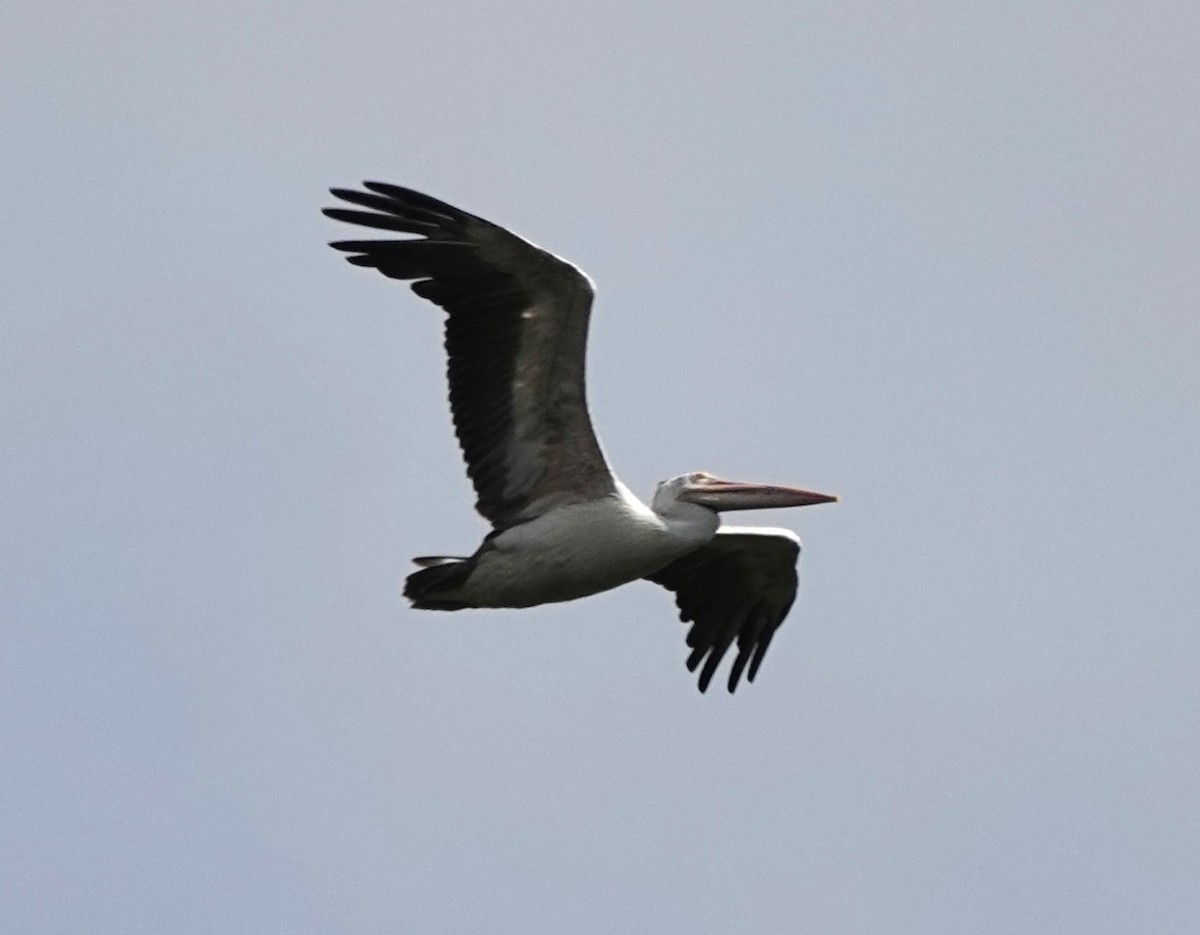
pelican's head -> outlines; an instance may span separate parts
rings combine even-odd
[[[838,501],[836,496],[790,487],[721,480],[704,472],[694,472],[672,478],[659,484],[653,500],[653,508],[660,513],[667,512],[674,503],[689,503],[704,507],[715,512],[738,510],[805,506]]]

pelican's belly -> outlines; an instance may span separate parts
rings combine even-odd
[[[603,591],[645,576],[697,545],[674,536],[652,512],[638,504],[614,498],[562,507],[529,522],[510,529],[493,539],[461,591],[462,597],[475,606],[520,607],[575,599]]]

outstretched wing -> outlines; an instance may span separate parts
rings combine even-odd
[[[691,650],[686,664],[691,672],[704,662],[699,679],[699,691],[705,691],[728,648],[737,640],[738,652],[730,671],[727,688],[733,693],[748,664],[747,681],[752,683],[777,628],[782,624],[796,597],[798,580],[796,567],[801,548],[799,538],[789,530],[723,527],[707,545],[680,558],[646,578],[674,592],[682,621],[692,623],[686,641]]]
[[[330,189],[336,197],[366,210],[324,208],[328,217],[368,227],[416,235],[407,239],[332,242],[355,265],[375,268],[392,279],[411,280],[414,293],[446,309],[445,347],[448,355],[449,396],[455,428],[477,496],[477,510],[499,529],[526,521],[560,504],[596,499],[615,492],[615,483],[590,423],[585,394],[585,354],[593,287],[576,267],[494,224],[413,190],[377,182],[364,182],[366,190]]]

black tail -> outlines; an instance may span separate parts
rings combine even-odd
[[[449,560],[442,559],[442,563],[423,568],[407,577],[403,593],[415,609],[454,610],[467,608],[472,605],[450,597],[444,596],[446,591],[454,591],[463,585],[469,577],[473,569],[473,563],[468,560]]]

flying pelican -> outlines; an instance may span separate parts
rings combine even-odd
[[[719,511],[813,505],[835,501],[837,497],[795,488],[721,480],[699,471],[660,482],[649,507],[632,494],[610,469],[593,429],[585,398],[585,351],[594,286],[578,268],[497,225],[414,190],[377,182],[364,182],[365,191],[333,188],[333,196],[365,210],[325,208],[323,214],[339,221],[417,236],[398,240],[356,240],[331,243],[354,265],[373,268],[393,279],[412,280],[412,291],[446,310],[445,340],[452,417],[481,513],[494,527],[470,557],[431,556],[413,559],[421,569],[408,576],[403,593],[418,609],[515,608],[579,599],[644,577],[674,592],[681,620],[692,624],[687,637],[689,672],[701,665],[699,688],[703,693],[734,640],[739,648],[727,682],[732,693],[743,673],[753,681],[774,634],[793,604],[797,587],[798,536],[786,529],[720,527]]]

